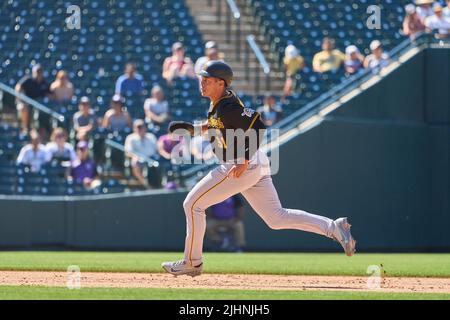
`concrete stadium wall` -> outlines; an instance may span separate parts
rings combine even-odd
[[[422,251],[433,250],[450,251],[450,145],[449,50],[428,50],[418,55],[385,79],[347,103],[319,126],[280,148],[280,173],[273,177],[284,207],[297,208],[331,217],[348,216],[353,225],[353,232],[358,242],[358,249],[364,251]],[[117,197],[79,198],[56,198],[52,199],[0,197],[0,248],[23,248],[60,247],[78,249],[131,250],[182,250],[185,236],[185,221],[182,205],[186,192],[174,193],[143,193]],[[294,250],[308,251],[312,250],[341,251],[338,244],[316,235],[293,231],[270,231],[258,216],[247,206],[245,222],[249,250],[267,250],[271,251]]]

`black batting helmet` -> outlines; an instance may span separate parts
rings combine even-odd
[[[222,61],[209,61],[204,65],[203,70],[199,72],[199,75],[205,77],[209,77],[218,78],[224,81],[227,87],[230,86],[233,79],[233,72],[230,66],[224,62]]]

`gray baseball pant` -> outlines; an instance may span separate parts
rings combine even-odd
[[[228,175],[234,164],[222,164],[210,172],[200,181],[194,187],[187,196],[183,204],[187,225],[184,258],[190,265],[196,266],[202,263],[203,242],[206,228],[206,218],[205,211],[208,207],[221,202],[238,193],[243,195],[255,211],[265,222],[271,228],[275,230],[292,229],[310,232],[331,237],[334,231],[334,220],[298,210],[286,209],[282,207],[276,190],[273,184],[266,154],[258,151],[257,161],[251,161],[247,169],[240,178],[235,178]]]

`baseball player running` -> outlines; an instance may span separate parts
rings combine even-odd
[[[239,146],[237,139],[227,139],[226,130],[237,130],[242,129],[246,134],[253,130],[258,134],[266,129],[260,118],[260,114],[244,106],[241,101],[229,87],[233,78],[233,72],[227,64],[221,61],[209,61],[200,73],[201,79],[201,92],[204,97],[208,97],[212,101],[208,115],[208,121],[201,125],[202,132],[208,132],[213,129],[221,132],[221,138],[212,138],[215,152],[222,161],[220,165],[209,173],[200,181],[194,187],[187,196],[183,204],[187,225],[187,233],[185,244],[184,259],[174,262],[165,262],[161,264],[165,271],[176,276],[180,275],[197,276],[201,274],[203,269],[202,253],[206,222],[205,210],[212,205],[219,203],[236,194],[241,193],[260,217],[264,220],[269,227],[276,230],[292,229],[311,232],[331,238],[341,244],[347,256],[353,256],[356,243],[351,234],[350,225],[345,217],[334,220],[295,209],[286,209],[282,207],[271,178],[269,158],[259,149],[259,138],[255,149],[250,147],[248,138]],[[194,132],[194,125],[183,122],[173,123],[168,127],[172,131],[181,128]],[[231,157],[225,150],[230,148],[231,144],[237,149],[244,148],[243,157],[238,159],[234,151]]]

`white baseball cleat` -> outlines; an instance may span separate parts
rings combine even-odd
[[[351,225],[348,223],[347,218],[340,218],[334,221],[336,227],[333,235],[332,238],[341,244],[347,256],[351,256],[355,253],[356,249],[355,250],[356,242],[352,236],[350,230]]]
[[[202,262],[199,266],[193,267],[195,266],[191,266],[184,260],[179,260],[181,261],[170,262],[166,262],[162,263],[162,267],[166,272],[171,274],[175,276],[185,275],[193,277],[200,276],[202,272],[203,268],[203,264]]]

